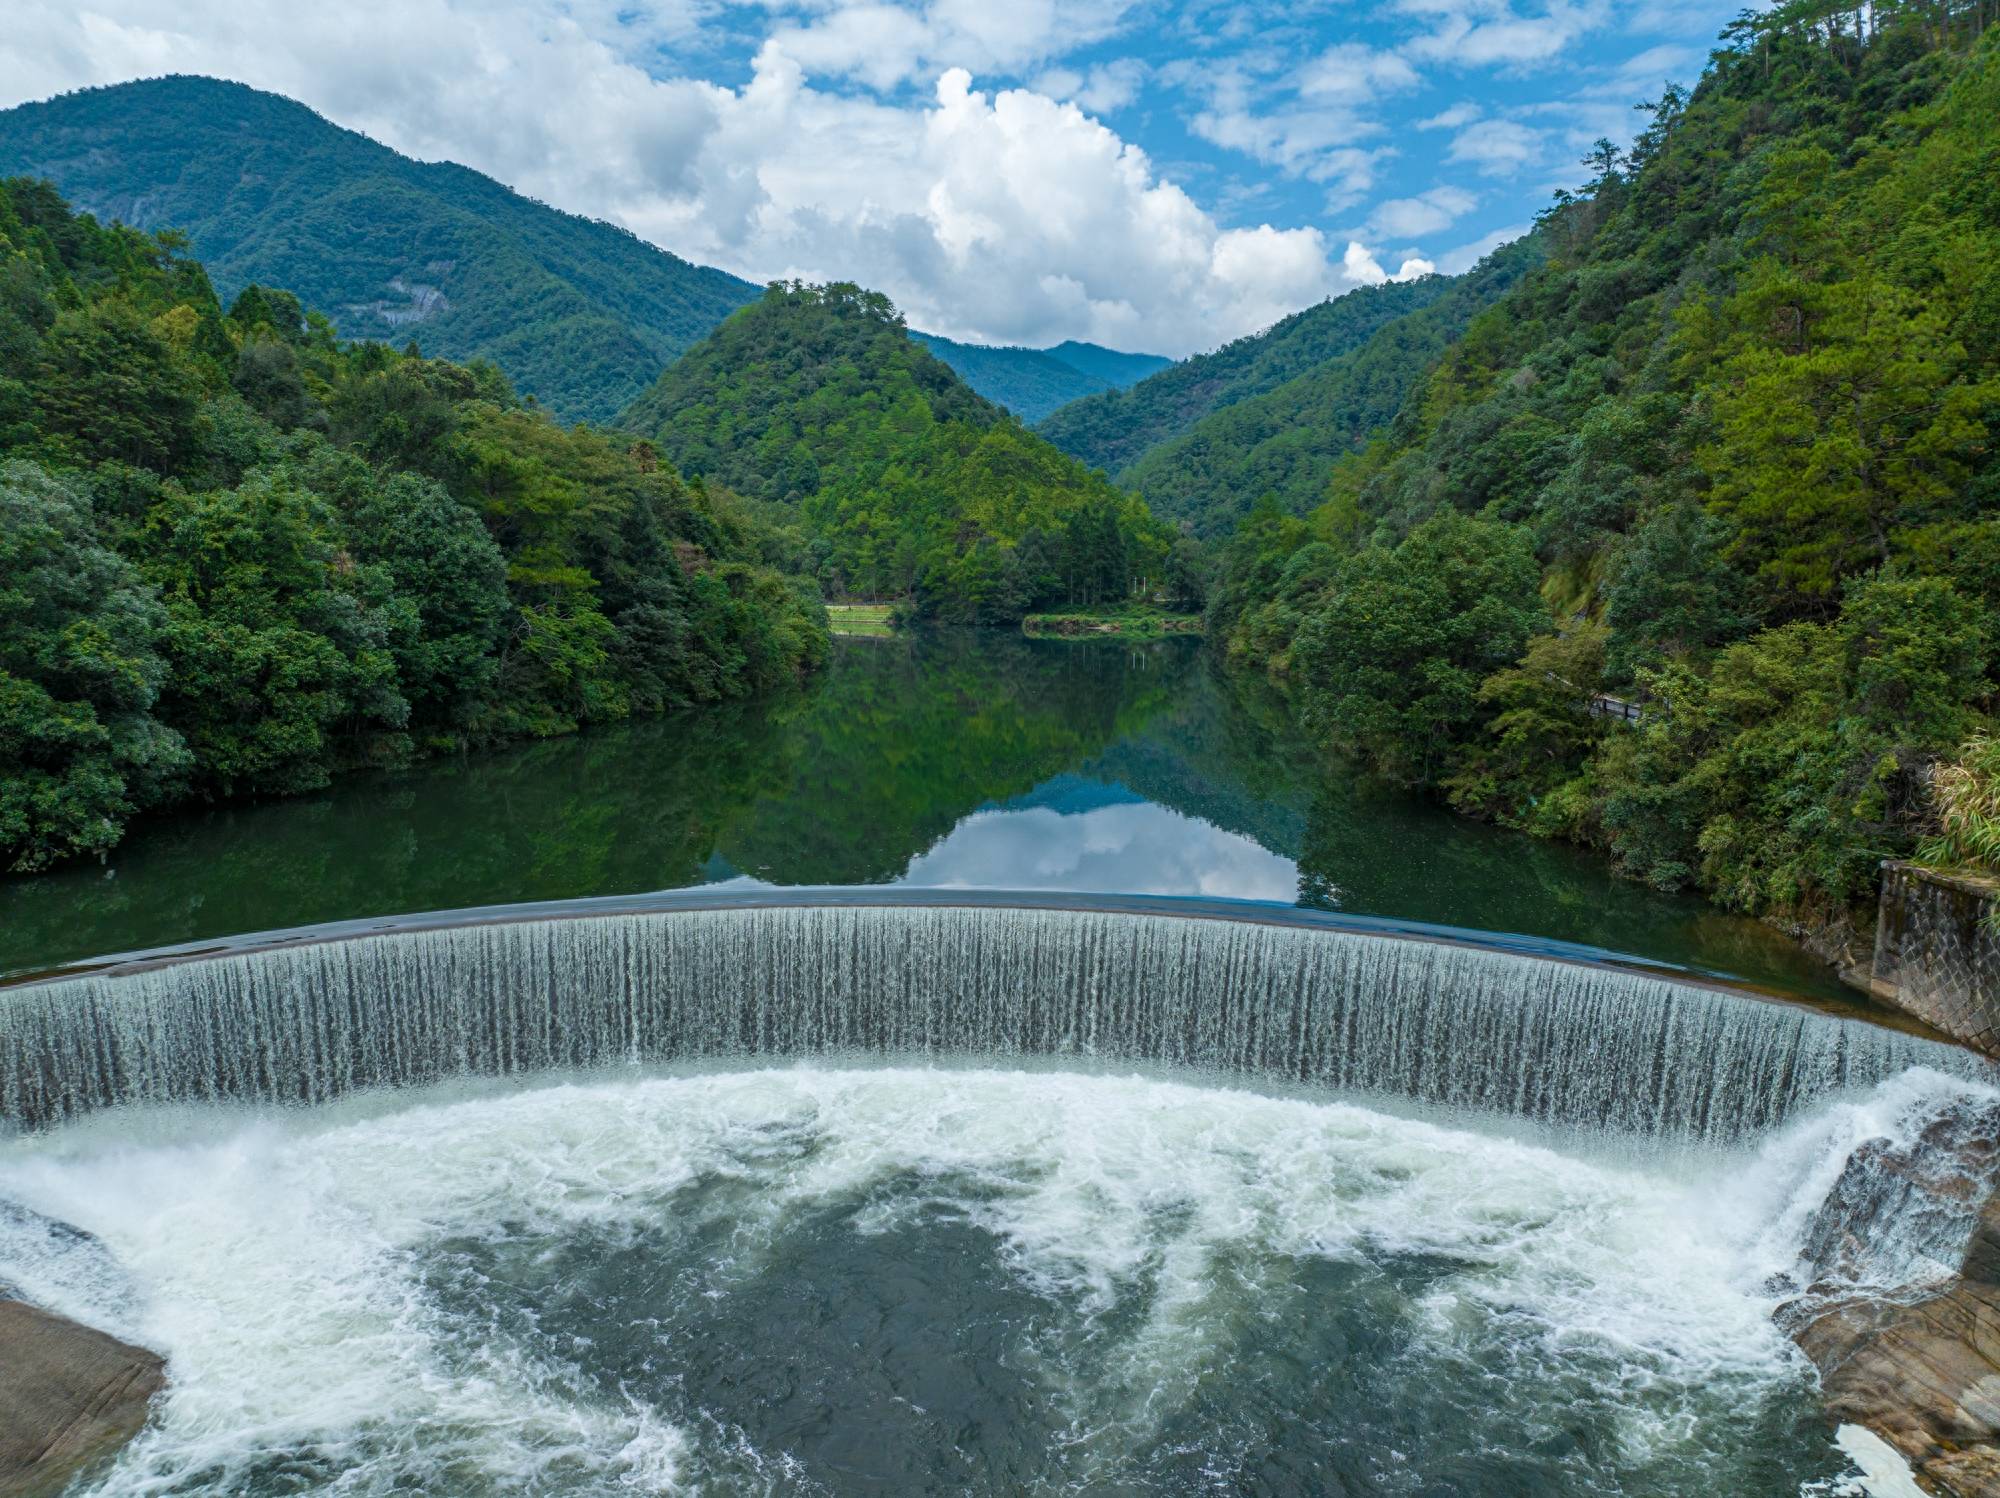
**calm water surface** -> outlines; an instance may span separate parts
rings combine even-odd
[[[1821,967],[1765,926],[1614,878],[1597,858],[1465,821],[1316,758],[1275,708],[1222,677],[1196,642],[1043,641],[989,633],[838,642],[832,669],[808,690],[779,702],[724,707],[378,776],[347,779],[323,795],[200,811],[142,823],[106,862],[0,883],[0,972],[200,938],[364,915],[654,890],[737,879],[787,885],[884,883],[1197,895],[1272,900],[1584,942],[1832,997],[1841,991]]]

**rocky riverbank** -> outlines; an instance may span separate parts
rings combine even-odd
[[[164,1362],[154,1353],[19,1300],[0,1298],[0,1498],[40,1498],[57,1493],[80,1471],[112,1455],[144,1427],[152,1397],[165,1385]]]
[[[1942,1118],[1908,1149],[1879,1141],[1856,1150],[1812,1229],[1807,1255],[1822,1275],[1779,1310],[1778,1318],[1819,1370],[1829,1416],[1864,1426],[1887,1440],[1908,1462],[1922,1485],[1949,1498],[2000,1498],[2000,1191],[2000,1108],[1982,1108]],[[1899,1291],[1870,1283],[1882,1266],[1874,1261],[1893,1232],[1908,1239],[1912,1224],[1933,1226],[1938,1243],[1961,1240],[1968,1215],[1976,1220],[1955,1272]]]

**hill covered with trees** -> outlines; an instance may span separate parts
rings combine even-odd
[[[778,284],[677,361],[621,418],[623,426],[652,440],[685,472],[797,516],[826,589],[835,594],[910,598],[921,615],[962,622],[1007,623],[1036,608],[1114,602],[1142,589],[1186,593],[1193,583],[1186,552],[1138,501],[1032,434],[912,338],[887,298],[848,284],[821,286]]]
[[[1587,187],[1559,197],[1534,234],[1539,259],[1451,345],[1376,442],[1333,470],[1323,503],[1304,520],[1267,501],[1226,547],[1210,623],[1232,654],[1277,676],[1318,738],[1480,816],[1604,849],[1625,869],[1664,888],[1696,884],[1729,906],[1823,923],[1872,891],[1878,859],[1909,850],[1927,825],[1931,768],[1991,721],[2000,575],[2000,42],[1988,3],[1852,8],[1796,0],[1734,23],[1693,94],[1669,87],[1629,155],[1601,145]],[[1636,705],[1638,722],[1602,714],[1605,693]]]
[[[1065,404],[1093,394],[1123,389],[1173,363],[1158,355],[1127,353],[1073,340],[1046,349],[962,343],[933,334],[918,332],[911,334],[979,393],[1032,425]]]
[[[489,359],[521,390],[566,420],[606,421],[645,388],[662,366],[758,294],[758,288],[724,272],[691,264],[611,225],[558,211],[456,163],[418,163],[280,96],[209,78],[176,76],[86,90],[0,112],[0,173],[48,178],[73,202],[102,221],[182,231],[225,299],[253,283],[286,287],[325,315],[345,339],[420,340],[425,349],[458,361]]]
[[[1326,358],[1270,389],[1241,397],[1200,417],[1179,434],[1156,442],[1121,472],[1120,482],[1143,496],[1156,513],[1187,524],[1198,536],[1226,535],[1262,497],[1273,496],[1286,511],[1302,514],[1322,501],[1336,463],[1359,450],[1396,415],[1411,390],[1477,314],[1512,286],[1539,257],[1539,244],[1531,239],[1501,248],[1462,278],[1428,278],[1429,302],[1377,326],[1359,345]]]
[[[1541,259],[1541,242],[1532,237],[1500,249],[1462,277],[1434,276],[1354,290],[1286,318],[1271,328],[1157,373],[1127,390],[1085,397],[1049,415],[1036,429],[1060,448],[1109,471],[1122,487],[1141,495],[1156,514],[1204,538],[1227,535],[1266,495],[1299,515],[1321,502],[1336,462],[1357,451],[1399,411],[1405,398],[1471,321]]]
[[[826,620],[816,587],[773,566],[796,562],[781,538],[720,497],[684,483],[649,448],[585,427],[567,429],[523,402],[492,363],[458,364],[374,343],[346,346],[292,295],[250,284],[226,310],[182,237],[101,225],[72,211],[47,182],[0,181],[0,867],[24,870],[113,846],[131,815],[186,799],[309,791],[342,769],[735,696],[786,683],[826,658]]]
[[[1289,316],[1263,332],[1237,340],[1212,353],[1192,357],[1144,379],[1126,390],[1090,396],[1061,409],[1039,424],[1038,432],[1064,451],[1115,476],[1122,475],[1150,448],[1184,434],[1205,416],[1240,401],[1273,390],[1299,374],[1358,349],[1377,329],[1434,301],[1449,286],[1449,278],[1427,277],[1415,281],[1360,288]]]

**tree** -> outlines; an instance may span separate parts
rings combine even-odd
[[[1601,625],[1585,623],[1560,633],[1540,635],[1530,641],[1518,664],[1491,675],[1480,685],[1479,700],[1491,715],[1446,785],[1454,806],[1516,825],[1573,831],[1558,820],[1570,814],[1568,805],[1549,806],[1546,800],[1574,778],[1604,735],[1606,720],[1592,714],[1592,700],[1602,685],[1608,631]]]
[[[283,475],[257,474],[237,488],[193,494],[171,490],[150,516],[145,571],[165,600],[169,618],[162,642],[171,668],[158,707],[160,717],[184,736],[196,755],[198,785],[211,793],[290,792],[322,786],[342,759],[363,756],[369,737],[400,730],[408,720],[409,706],[398,690],[387,619],[352,589],[360,581],[353,560],[338,548],[336,518],[323,503]]]
[[[1479,726],[1479,686],[1489,675],[1519,659],[1530,637],[1547,625],[1548,613],[1538,593],[1539,570],[1525,529],[1446,511],[1423,523],[1396,548],[1364,551],[1346,561],[1326,602],[1305,621],[1293,651],[1294,669],[1303,674],[1305,722],[1330,744],[1356,747],[1386,773],[1412,784],[1436,784],[1456,750]]]
[[[1611,630],[1606,662],[1617,679],[1628,679],[1641,661],[1698,659],[1749,627],[1743,578],[1723,556],[1729,537],[1727,526],[1692,503],[1678,503],[1656,512],[1631,533],[1615,559],[1606,593],[1605,621]]]
[[[194,455],[201,389],[193,370],[144,315],[121,297],[61,312],[44,341],[42,361],[34,385],[34,398],[42,424],[67,447],[85,459],[115,461],[174,474]]]
[[[477,515],[432,480],[402,473],[382,482],[365,483],[345,514],[354,558],[382,575],[363,584],[388,619],[387,648],[395,660],[399,688],[410,704],[410,728],[455,739],[484,725],[497,673],[496,650],[508,626],[511,612],[505,558]]]
[[[1983,691],[1990,643],[1981,611],[1941,581],[1877,577],[1850,586],[1838,621],[1824,626],[1800,621],[1725,648],[1706,677],[1679,665],[1641,674],[1657,704],[1636,731],[1611,736],[1600,775],[1606,791],[1603,819],[1612,845],[1629,868],[1666,887],[1698,879],[1727,904],[1750,910],[1837,907],[1872,888],[1878,860],[1908,847],[1922,809],[1928,765],[1974,723],[1973,701]]]
[[[168,668],[159,648],[166,616],[130,565],[104,545],[96,535],[88,490],[77,480],[55,476],[31,462],[0,464],[0,858],[15,872],[31,871],[73,854],[105,851],[118,841],[126,816],[158,801],[190,761],[184,743],[150,715]]]
[[[1732,549],[1797,607],[1829,601],[1844,578],[1892,558],[1895,532],[1942,518],[1954,511],[1989,438],[1985,411],[2000,401],[2000,382],[1964,380],[1967,351],[1955,342],[1942,314],[1915,295],[1867,274],[1832,285],[1813,284],[1766,266],[1724,307],[1723,320],[1736,328],[1705,387],[1717,434],[1701,461],[1715,477],[1709,504],[1737,529]]]

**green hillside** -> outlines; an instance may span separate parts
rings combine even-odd
[[[103,220],[184,232],[225,300],[252,282],[286,287],[328,316],[342,337],[419,342],[426,351],[457,360],[490,359],[524,392],[564,419],[607,420],[643,390],[662,366],[757,294],[757,288],[723,272],[690,264],[613,226],[557,211],[460,165],[412,161],[287,99],[231,83],[183,75],[87,90],[0,112],[0,173],[48,177],[72,202]]]
[[[46,182],[0,179],[0,765],[0,867],[23,870],[113,846],[132,815],[183,801],[312,791],[338,771],[732,697],[788,683],[827,657],[826,619],[816,586],[785,571],[804,559],[723,499],[683,483],[652,451],[524,405],[492,363],[461,365],[376,343],[344,345],[290,294],[250,285],[227,310],[181,242],[74,215]]]
[[[1976,5],[1877,8],[1866,19],[1820,0],[1795,1],[1733,23],[1694,94],[1668,89],[1629,155],[1601,144],[1581,192],[1560,194],[1534,235],[1546,257],[1469,325],[1369,450],[1335,467],[1325,504],[1304,521],[1264,505],[1228,546],[1209,624],[1231,653],[1276,675],[1320,740],[1484,817],[1605,849],[1626,871],[1666,888],[1694,883],[1729,905],[1831,929],[1873,891],[1880,858],[1910,851],[1930,828],[1932,767],[1992,725],[2000,586],[2000,40]],[[1603,692],[1631,703],[1640,720],[1603,714]]]
[[[1203,417],[1223,407],[1273,389],[1309,369],[1354,350],[1382,325],[1432,302],[1451,284],[1446,278],[1427,277],[1417,281],[1360,288],[1287,317],[1269,329],[1159,371],[1126,390],[1092,395],[1058,411],[1037,426],[1041,436],[1089,465],[1119,476],[1150,448],[1184,433]]]
[[[1172,363],[1161,356],[1125,353],[1071,340],[1046,350],[1022,347],[967,344],[922,332],[912,334],[980,394],[1032,425],[1065,404],[1092,394],[1124,388]]]
[[[922,614],[982,622],[1013,620],[1036,608],[1110,601],[1167,584],[1177,552],[1143,505],[1033,435],[912,338],[888,299],[853,286],[777,285],[669,367],[620,422],[652,439],[683,471],[761,502],[790,506],[809,537],[830,594],[909,597]]]
[[[1491,304],[1539,258],[1540,246],[1533,238],[1501,249],[1462,278],[1435,278],[1433,300],[1376,328],[1359,346],[1332,356],[1267,391],[1243,397],[1200,418],[1180,434],[1155,443],[1120,473],[1120,483],[1139,492],[1158,515],[1185,524],[1202,537],[1226,533],[1266,494],[1290,511],[1301,514],[1322,501],[1336,462],[1358,450],[1396,415],[1407,395],[1480,310]]]

